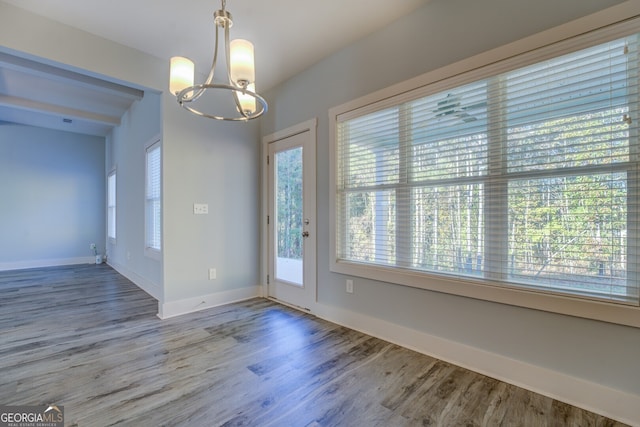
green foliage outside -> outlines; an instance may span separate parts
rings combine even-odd
[[[276,214],[277,256],[283,258],[301,260],[303,252],[303,239],[302,235],[303,227],[303,197],[302,186],[303,182],[302,155],[302,147],[277,153],[276,159],[276,202],[277,210]]]

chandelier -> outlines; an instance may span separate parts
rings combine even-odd
[[[252,43],[246,40],[238,39],[229,42],[229,29],[233,26],[232,15],[226,9],[226,0],[221,0],[222,8],[214,12],[215,36],[215,45],[211,68],[205,82],[200,84],[194,84],[194,64],[190,59],[183,57],[172,57],[170,68],[170,90],[176,97],[179,104],[190,112],[200,116],[218,120],[237,121],[245,121],[259,117],[265,113],[268,107],[265,99],[256,93],[255,84],[254,49]],[[218,57],[219,28],[224,29],[224,47],[226,63],[226,83],[214,83],[214,73],[217,65]],[[197,105],[196,101],[208,92],[214,92],[218,95],[215,99],[218,105],[221,93],[225,95],[227,107],[218,106],[217,113],[202,111],[203,107]],[[208,103],[205,107],[212,108]]]

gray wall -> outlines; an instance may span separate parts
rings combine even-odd
[[[257,286],[259,266],[259,228],[258,224],[259,202],[259,162],[258,127],[256,123],[229,123],[203,119],[188,113],[178,106],[173,96],[165,95],[168,99],[165,110],[176,114],[165,115],[164,173],[164,240],[165,302],[174,301]],[[193,203],[207,203],[209,208],[209,215],[193,215]],[[208,280],[208,268],[217,268],[217,280]]]
[[[129,110],[122,118],[121,125],[114,129],[107,138],[107,148],[106,173],[116,170],[116,243],[107,242],[109,258],[108,262],[137,283],[157,299],[162,298],[162,274],[161,261],[145,256],[145,145],[161,137],[161,95],[151,90],[147,90],[142,100],[133,104]]]
[[[105,253],[105,213],[104,138],[0,122],[0,210],[0,269],[19,268],[92,261],[93,253],[90,249],[90,243],[95,243],[100,252]]]
[[[385,87],[619,3],[621,1],[547,0],[440,0],[430,2],[414,13],[330,56],[266,94],[271,109],[261,124],[261,135],[267,135],[314,117],[318,118],[317,170],[318,242],[318,298],[320,304],[362,314],[432,335],[635,394],[640,396],[640,370],[637,365],[640,354],[640,329],[610,324],[395,285],[377,281],[355,278],[355,294],[349,297],[345,292],[345,277],[329,271],[329,146],[328,109]]]

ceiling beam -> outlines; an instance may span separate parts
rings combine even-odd
[[[67,83],[71,83],[107,93],[114,94],[131,100],[132,102],[141,100],[144,95],[144,91],[127,86],[58,67],[16,56],[6,53],[0,52],[0,67],[2,67],[28,73],[53,80]]]
[[[104,124],[114,127],[120,125],[120,117],[111,116],[84,111],[41,102],[10,96],[0,95],[0,106],[12,108],[23,111],[40,113],[58,116],[62,118],[81,120],[95,123]]]

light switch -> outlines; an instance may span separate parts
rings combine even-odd
[[[204,204],[194,203],[193,208],[193,213],[197,215],[202,214],[208,214],[208,204]]]

